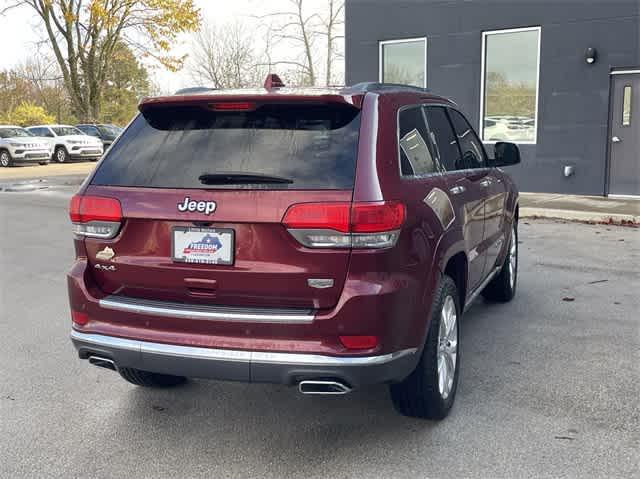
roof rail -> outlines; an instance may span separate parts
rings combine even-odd
[[[196,94],[203,93],[213,90],[217,90],[214,88],[201,86],[198,86],[194,87],[189,87],[180,89],[175,92],[174,95],[192,95]]]
[[[430,90],[425,88],[410,85],[391,83],[369,82],[363,82],[355,84],[350,88],[355,90],[367,92],[386,91],[406,91],[426,93],[430,92]]]

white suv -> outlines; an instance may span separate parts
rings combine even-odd
[[[0,125],[0,166],[4,167],[8,167],[15,163],[20,163],[37,162],[42,165],[47,164],[51,157],[53,151],[49,143],[48,139],[38,137],[19,126],[5,125]]]
[[[53,159],[62,164],[70,159],[88,159],[96,162],[103,154],[103,143],[98,139],[87,135],[73,126],[65,125],[38,125],[26,129],[36,135],[48,138],[54,151],[53,155]]]

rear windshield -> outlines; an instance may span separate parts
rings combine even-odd
[[[351,189],[354,183],[360,116],[359,110],[347,105],[280,105],[262,105],[254,111],[217,112],[200,106],[162,107],[150,108],[136,118],[108,153],[92,180],[95,185],[170,188]],[[199,178],[203,175],[225,173],[273,176],[290,180],[279,184],[240,184],[220,185],[203,184]]]

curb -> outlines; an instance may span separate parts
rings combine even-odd
[[[624,214],[616,214],[591,211],[581,211],[557,209],[526,207],[520,207],[520,217],[533,218],[564,219],[564,220],[602,223],[625,224],[640,224],[640,216]]]

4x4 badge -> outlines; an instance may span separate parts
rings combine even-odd
[[[115,253],[113,249],[107,246],[102,250],[97,253],[96,254],[96,259],[101,260],[108,261],[112,259],[115,255]]]
[[[182,202],[177,204],[178,211],[183,212],[199,212],[208,215],[214,212],[216,208],[216,203],[213,201],[199,201],[191,200],[187,195]]]

